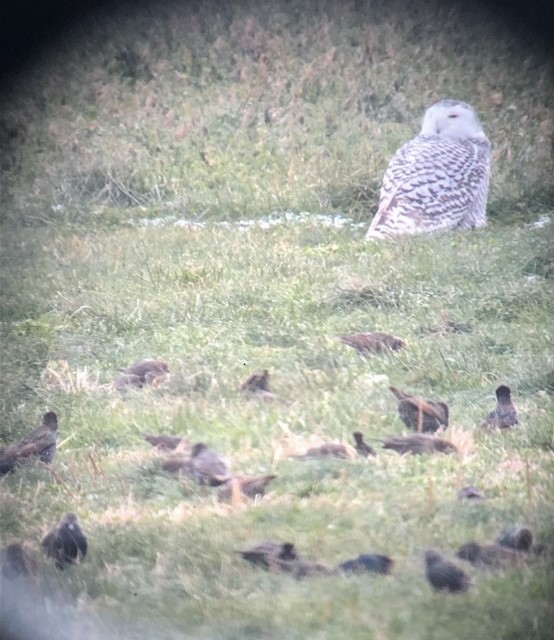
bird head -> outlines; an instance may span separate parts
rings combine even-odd
[[[473,139],[487,140],[477,115],[472,107],[467,103],[455,100],[448,99],[438,102],[428,109],[424,116],[420,135],[427,136],[438,136],[460,140]]]

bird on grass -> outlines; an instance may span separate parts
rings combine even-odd
[[[144,435],[143,438],[153,446],[160,450],[175,450],[181,443],[184,437],[180,436],[176,436],[162,435],[157,436],[151,435]]]
[[[58,431],[58,418],[55,412],[51,411],[44,414],[40,426],[20,440],[17,444],[11,445],[0,449],[0,475],[13,471],[18,463],[27,459],[38,458],[46,464],[50,464],[55,455],[56,451]]]
[[[275,475],[266,475],[264,476],[236,476],[226,481],[222,486],[218,493],[218,500],[223,502],[226,501],[231,501],[236,492],[239,495],[243,495],[253,499],[264,496],[267,485],[278,477]]]
[[[522,553],[508,547],[497,544],[480,544],[473,541],[460,546],[456,554],[458,558],[471,562],[472,564],[490,567],[511,566],[515,566],[521,563],[523,557]]]
[[[274,562],[278,560],[284,562],[290,562],[299,560],[299,556],[293,543],[286,542],[282,543],[268,540],[256,544],[248,549],[237,551],[244,559],[259,567],[269,569]]]
[[[487,416],[484,426],[488,428],[501,428],[499,429],[509,428],[519,423],[518,414],[517,410],[511,399],[511,389],[506,385],[500,385],[495,391],[497,402],[496,407]]]
[[[147,385],[158,385],[169,372],[168,364],[162,360],[146,359],[132,364],[128,368],[124,369],[121,375],[117,377],[114,383],[116,388],[120,390],[130,387],[140,389]]]
[[[444,439],[434,436],[423,434],[414,434],[412,435],[392,437],[383,441],[384,448],[394,450],[401,454],[410,453],[414,455],[428,453],[443,453],[445,454],[456,453],[458,450],[454,444]]]
[[[201,485],[208,485],[214,487],[219,486],[230,480],[231,476],[229,469],[225,463],[214,450],[209,447],[203,442],[199,442],[194,445],[191,450],[189,456],[183,456],[171,458],[165,461],[162,466],[163,470],[173,473],[184,472],[191,476]]]
[[[268,370],[264,369],[261,373],[255,373],[248,377],[246,381],[241,385],[241,390],[250,392],[265,391],[270,392],[269,383],[269,379],[270,375]]]
[[[366,457],[370,456],[375,456],[376,454],[375,450],[371,446],[365,442],[362,432],[353,432],[353,437],[355,441],[355,448],[358,453],[362,456]]]
[[[261,567],[269,571],[277,573],[285,573],[290,574],[299,579],[319,574],[328,574],[332,573],[331,569],[320,563],[303,560],[299,555],[294,545],[288,542],[282,543],[271,541],[263,541],[246,550],[242,550],[237,552],[246,560],[257,566]]]
[[[361,554],[356,558],[345,561],[338,565],[337,569],[343,572],[357,574],[366,572],[370,572],[382,574],[390,574],[393,565],[393,561],[389,556],[378,554]]]
[[[8,580],[20,578],[24,578],[36,575],[38,568],[38,563],[36,557],[28,552],[19,542],[12,542],[0,551],[0,573],[2,577]]]
[[[83,560],[87,553],[88,546],[87,539],[82,530],[79,524],[77,516],[73,513],[67,513],[62,519],[59,525],[50,531],[44,538],[42,542],[42,546],[47,556],[55,560],[56,567],[63,570],[66,565],[72,564],[78,559]]]
[[[467,573],[455,564],[446,559],[442,554],[435,550],[430,549],[426,551],[424,556],[426,569],[426,575],[429,582],[434,589],[438,591],[446,590],[452,593],[459,593],[466,592],[470,585],[470,579]]]
[[[486,226],[486,206],[490,176],[491,145],[484,132],[476,112],[469,104],[457,100],[447,99],[438,102],[427,109],[423,118],[421,130],[417,136],[400,147],[391,160],[383,178],[378,209],[367,232],[366,239],[380,239],[402,234],[430,233],[456,229],[470,229]]]
[[[483,491],[472,485],[469,485],[459,490],[457,496],[459,500],[468,500],[472,501],[485,499],[485,495]]]
[[[271,390],[269,386],[269,381],[270,375],[268,370],[264,369],[261,373],[255,373],[248,377],[246,381],[241,386],[241,390],[254,396],[268,400],[275,400],[277,397]]]
[[[390,386],[389,389],[395,395],[398,400],[398,412],[401,419],[407,427],[422,432],[435,432],[442,426],[446,428],[449,423],[449,409],[447,404],[441,401],[437,402],[424,399],[418,396],[403,392],[396,387]]]
[[[527,527],[519,525],[504,527],[495,541],[499,545],[520,551],[528,551],[531,549],[533,542],[533,532]]]
[[[380,354],[389,351],[396,351],[406,347],[406,343],[403,339],[387,333],[379,332],[364,332],[355,334],[341,336],[340,339],[342,343],[355,349],[361,355]]]

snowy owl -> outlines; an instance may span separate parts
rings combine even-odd
[[[378,210],[367,232],[366,239],[389,237],[398,234],[428,233],[457,228],[473,228],[486,226],[486,205],[490,174],[491,146],[472,107],[464,102],[453,100],[443,100],[430,107],[425,113],[419,135],[402,146],[393,157],[385,173],[382,183]]]

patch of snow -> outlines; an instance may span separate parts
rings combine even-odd
[[[263,218],[227,221],[215,221],[210,224],[215,227],[234,228],[241,230],[247,230],[253,228],[267,229],[286,224],[293,225],[297,224],[322,226],[322,227],[339,229],[347,227],[354,228],[361,228],[366,226],[365,222],[357,223],[342,214],[311,214],[307,212],[296,213],[288,212],[275,212]],[[130,224],[142,227],[158,227],[173,226],[194,229],[200,229],[207,226],[207,222],[195,221],[170,215],[154,218],[147,218],[129,219]]]
[[[543,214],[534,222],[530,224],[530,227],[536,229],[542,228],[551,223],[551,219],[548,215],[544,214]]]

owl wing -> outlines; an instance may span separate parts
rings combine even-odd
[[[381,237],[401,233],[410,234],[450,229],[462,224],[465,216],[471,211],[473,204],[482,192],[484,179],[488,185],[488,164],[484,162],[482,145],[472,140],[459,141],[437,136],[418,136],[401,147],[391,160],[383,179],[378,211],[369,228],[367,237]]]

